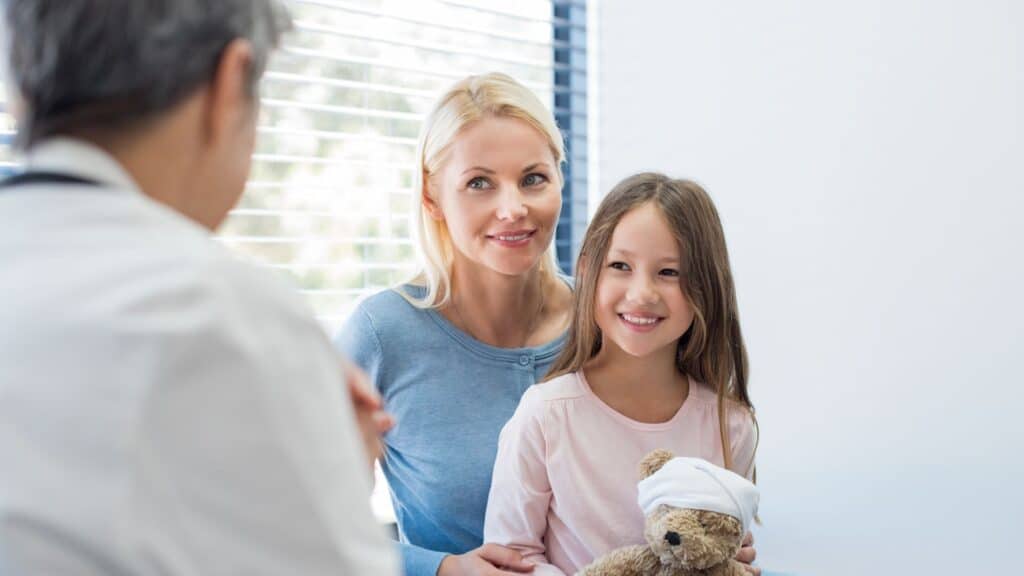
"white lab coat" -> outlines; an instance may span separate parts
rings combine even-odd
[[[324,333],[295,294],[269,272],[237,261],[199,226],[143,195],[114,159],[97,148],[66,138],[39,145],[27,162],[29,169],[69,173],[103,182],[103,187],[47,184],[0,190],[0,574],[121,575],[385,575],[398,573],[393,547],[374,521],[368,500],[371,477],[337,359]]]

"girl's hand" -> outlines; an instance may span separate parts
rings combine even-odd
[[[761,568],[751,565],[756,558],[756,551],[753,545],[753,534],[748,532],[742,541],[742,545],[735,557],[736,560],[742,563],[747,572],[755,576],[761,576]]]
[[[448,555],[442,561],[437,572],[437,576],[504,576],[532,572],[534,565],[524,560],[521,554],[509,548],[494,544],[486,544],[478,548],[461,555]]]
[[[375,460],[382,455],[382,447],[380,437],[394,426],[394,418],[384,411],[381,398],[371,386],[364,372],[359,368],[347,360],[342,360],[342,368],[356,417],[356,422],[362,437],[367,454],[369,458],[371,469]]]

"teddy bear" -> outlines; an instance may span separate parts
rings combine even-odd
[[[638,486],[638,501],[646,517],[644,536],[648,544],[622,547],[610,552],[579,571],[576,576],[746,576],[748,572],[734,558],[757,510],[759,495],[755,486],[745,478],[698,458],[676,458],[670,451],[658,449],[645,456],[640,464],[641,480]]]

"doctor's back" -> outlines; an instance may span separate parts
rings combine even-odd
[[[0,575],[167,574],[393,574],[395,567],[391,546],[375,524],[369,506],[370,473],[337,357],[319,326],[291,289],[263,270],[238,261],[209,237],[244,188],[255,130],[257,79],[287,20],[274,0],[183,0],[168,2],[86,0],[60,5],[42,0],[9,0],[3,4],[11,35],[11,83],[20,88],[19,140],[26,150],[24,175],[0,186]]]

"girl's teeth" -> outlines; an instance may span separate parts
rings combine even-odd
[[[521,234],[523,235],[511,236],[498,236],[499,239],[503,241],[518,241],[526,238],[530,234]]]
[[[623,317],[626,321],[634,324],[649,325],[656,323],[658,319],[656,318],[638,317],[626,314],[624,314]]]

